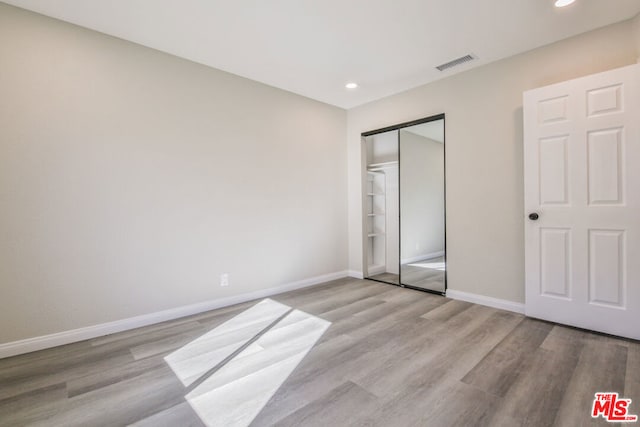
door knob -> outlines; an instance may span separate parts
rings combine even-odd
[[[530,220],[538,220],[539,216],[539,214],[534,212],[535,213],[530,213],[529,216],[528,216]]]

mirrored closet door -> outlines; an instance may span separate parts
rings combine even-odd
[[[401,283],[412,287],[439,292],[445,292],[445,231],[444,118],[403,128],[399,132],[399,166],[400,208],[400,267]]]
[[[365,166],[363,177],[363,247],[365,266],[365,278],[441,294],[446,291],[445,187],[445,141],[444,114],[363,134]]]

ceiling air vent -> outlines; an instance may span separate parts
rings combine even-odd
[[[473,55],[469,54],[462,57],[458,58],[446,63],[440,65],[435,67],[440,71],[444,71],[446,70],[476,59]]]

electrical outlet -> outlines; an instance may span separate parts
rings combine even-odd
[[[229,275],[228,273],[224,273],[220,275],[220,286],[224,287],[229,285]]]

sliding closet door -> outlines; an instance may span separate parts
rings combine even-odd
[[[445,180],[444,167],[445,163],[444,118],[440,118],[404,128],[399,131],[399,172],[400,200],[400,280],[402,285],[442,293],[446,291],[445,278],[446,274],[445,241]]]

